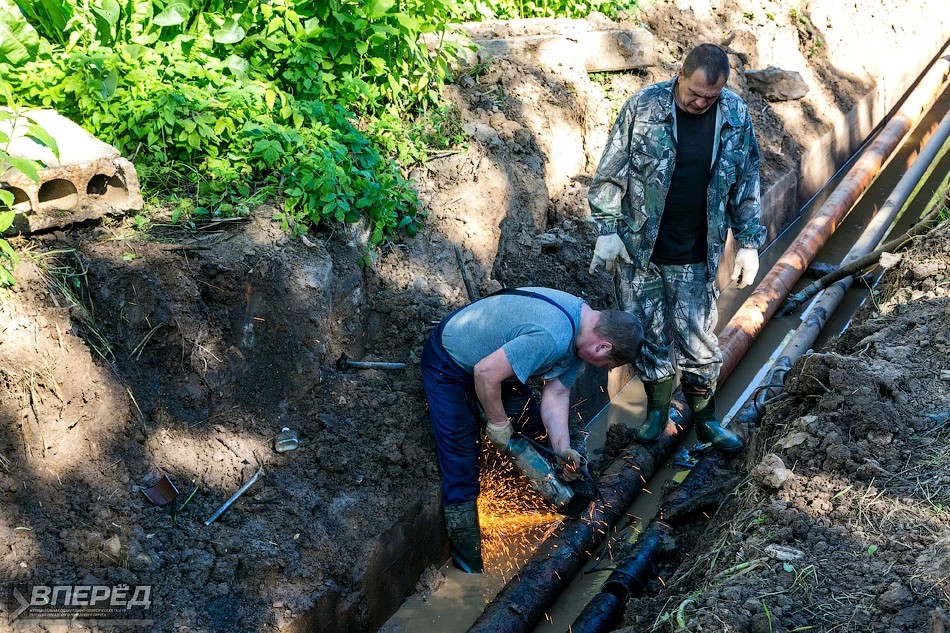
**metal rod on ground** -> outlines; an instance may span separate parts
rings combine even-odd
[[[630,597],[638,595],[652,576],[652,562],[662,554],[654,538],[640,542],[656,526],[655,518],[636,544],[634,558],[620,564],[603,585],[601,591],[581,613],[569,629],[574,633],[602,633],[618,622]],[[835,284],[818,300],[805,321],[791,336],[768,373],[729,424],[740,429],[756,427],[763,414],[759,402],[760,394],[768,393],[772,398],[781,392],[788,371],[792,365],[813,343],[839,304],[851,282],[850,277]],[[852,247],[845,261],[857,259],[880,241],[935,158],[950,134],[950,114],[948,114],[910,168],[900,180],[878,213]],[[710,498],[702,493],[711,472],[715,471],[722,459],[717,452],[704,455],[678,488],[662,506],[657,516],[672,524],[686,514],[692,500]]]
[[[818,252],[877,174],[885,161],[922,117],[927,108],[944,88],[944,82],[950,69],[950,47],[947,47],[918,83],[899,109],[879,133],[818,211],[808,222],[793,242],[735,314],[718,336],[724,359],[721,372],[728,374],[750,346]]]
[[[209,526],[216,520],[235,503],[237,499],[245,493],[263,474],[263,468],[259,468],[253,477],[240,488],[225,502],[220,506],[210,518],[205,521],[205,526]]]
[[[913,238],[928,231],[939,214],[939,210],[935,210],[923,218],[909,230],[897,238],[886,243],[864,256],[842,265],[835,270],[821,277],[797,293],[788,297],[782,308],[777,311],[775,316],[779,318],[789,315],[796,310],[804,303],[839,280],[856,275],[879,262],[882,254],[896,251]]]
[[[475,290],[474,286],[468,274],[460,249],[457,244],[453,244],[455,254],[460,272],[469,300],[473,302],[479,298],[477,290]]]
[[[606,498],[596,501],[586,515],[565,523],[543,543],[537,554],[526,564],[524,571],[543,569],[548,575],[538,578],[536,573],[522,574],[510,581],[486,608],[468,632],[500,633],[528,631],[536,625],[593,551],[638,495],[642,486],[640,475],[646,480],[670,457],[692,421],[683,420],[681,413],[675,433],[671,424],[654,447],[631,447],[609,466],[605,474],[617,479],[619,472],[634,471],[638,476],[631,482],[635,489],[628,492],[614,489],[602,479],[600,489]],[[907,132],[912,120],[915,124],[924,108],[942,88],[943,81],[950,68],[950,48],[947,48],[939,59],[923,77],[898,113],[900,124],[885,126],[872,146],[878,155],[870,164],[858,163],[869,181]],[[733,330],[746,327],[745,321],[750,321],[748,334],[743,341],[729,339],[723,349],[724,361],[719,380],[723,383],[751,344],[752,340],[777,307],[777,302],[786,296],[793,280],[785,290],[767,291],[776,295],[772,309],[764,309],[754,306],[730,322]],[[570,549],[569,541],[558,536],[568,528],[583,533],[584,549]],[[801,268],[794,276],[796,280],[814,256],[813,252],[810,257],[798,262]],[[641,451],[648,454],[638,468],[631,458]],[[595,526],[584,518],[596,519],[604,522]],[[860,186],[849,185],[863,191],[869,183],[864,181]],[[677,407],[684,407],[681,399],[674,401]]]
[[[937,217],[939,208],[929,213],[903,235],[873,250],[866,248],[867,243],[878,244],[918,184],[932,167],[938,156],[946,151],[950,134],[950,112],[944,116],[938,127],[874,218],[868,228],[846,257],[839,270],[817,280],[798,293],[789,297],[782,309],[776,313],[780,317],[789,314],[806,301],[834,283],[852,275],[877,262],[882,252],[888,252],[896,249],[908,239],[926,231],[929,222]]]
[[[381,369],[386,370],[405,369],[406,363],[394,362],[356,361],[349,360],[345,354],[342,354],[340,358],[336,361],[336,370],[343,371],[359,369]]]

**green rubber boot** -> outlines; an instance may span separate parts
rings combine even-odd
[[[451,546],[451,555],[454,565],[459,569],[467,573],[482,573],[483,567],[481,552],[480,530],[476,502],[472,501],[460,504],[445,505],[443,510]]]
[[[684,384],[684,396],[695,418],[697,438],[700,442],[712,444],[714,448],[726,453],[735,453],[743,448],[743,441],[737,434],[721,426],[715,412],[715,395],[713,389],[698,391]]]
[[[657,382],[642,382],[647,396],[647,409],[645,421],[635,432],[636,440],[642,443],[651,444],[656,442],[667,425],[669,418],[670,405],[673,388],[673,378]]]

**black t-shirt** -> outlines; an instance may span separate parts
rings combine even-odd
[[[702,114],[696,115],[684,111],[677,104],[676,109],[677,139],[677,158],[660,225],[659,234],[650,260],[658,264],[691,264],[705,261],[707,253],[707,190],[710,178],[717,109],[715,105]]]

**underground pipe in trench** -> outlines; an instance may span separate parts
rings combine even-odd
[[[647,584],[654,576],[653,565],[666,553],[665,541],[659,536],[669,531],[668,523],[674,523],[686,513],[682,509],[715,505],[715,500],[703,492],[708,489],[711,473],[716,473],[722,460],[718,453],[709,453],[693,468],[668,501],[663,504],[657,516],[663,520],[653,519],[637,540],[632,557],[620,563],[602,586],[601,591],[585,607],[569,628],[572,633],[602,633],[609,630],[621,620],[629,599],[642,594]],[[787,373],[796,360],[812,345],[840,303],[853,279],[849,277],[834,283],[813,305],[808,316],[791,337],[761,384],[746,401],[730,423],[734,428],[753,429],[761,421],[762,411],[758,395],[764,392],[775,398],[781,391]],[[852,247],[844,261],[854,261],[871,251],[882,240],[915,189],[931,168],[938,155],[945,151],[950,132],[950,113],[948,113],[867,227]]]
[[[670,458],[678,442],[684,437],[692,421],[678,393],[673,403],[677,416],[654,447],[629,447],[604,473],[599,488],[602,496],[578,519],[564,522],[541,546],[519,575],[507,583],[469,629],[467,633],[527,633],[540,619],[621,518],[656,468]],[[805,235],[802,245],[793,244],[720,334],[723,362],[719,381],[724,382],[783,299],[858,197],[868,186],[889,156],[918,121],[940,91],[950,67],[950,50],[949,46],[923,77],[899,109],[803,231]],[[640,467],[630,460],[636,456],[640,461]]]

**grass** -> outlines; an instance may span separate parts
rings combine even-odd
[[[87,269],[75,250],[67,249],[42,252],[27,252],[30,258],[37,267],[58,307],[64,307],[69,311],[70,315],[81,323],[89,346],[104,360],[114,362],[115,358],[111,345],[96,326],[94,315],[94,307],[91,296],[88,291]],[[64,305],[60,306],[58,298],[64,301]]]

